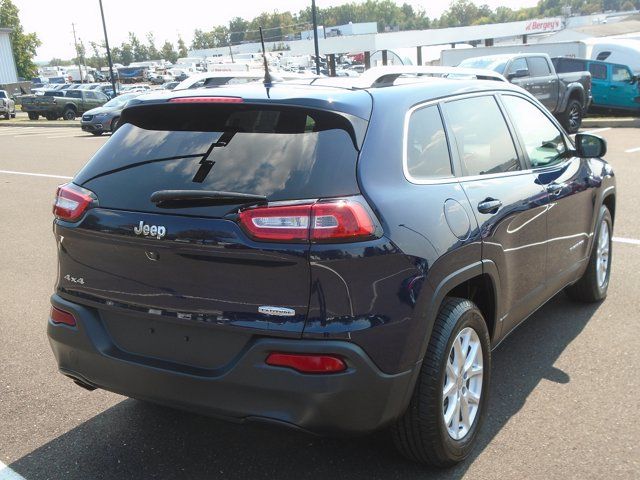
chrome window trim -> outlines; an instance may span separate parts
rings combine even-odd
[[[535,169],[526,169],[509,172],[504,172],[492,174],[468,176],[456,175],[455,170],[453,176],[449,177],[429,179],[416,179],[409,173],[408,166],[408,134],[409,122],[412,114],[419,109],[442,104],[467,98],[471,98],[481,96],[492,96],[497,102],[496,95],[503,94],[512,94],[529,101],[527,96],[517,91],[509,90],[492,90],[464,94],[431,100],[417,104],[410,108],[405,114],[403,130],[403,157],[402,162],[403,172],[406,180],[413,184],[420,185],[445,184],[473,181],[484,179],[490,179],[529,174],[535,171],[539,171],[541,167]],[[450,154],[450,161],[452,161],[451,152],[451,148],[448,136],[446,136]],[[444,125],[446,134],[447,125]]]

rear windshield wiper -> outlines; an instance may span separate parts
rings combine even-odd
[[[244,206],[267,203],[267,197],[259,195],[231,192],[204,190],[161,190],[153,193],[150,198],[150,201],[160,208],[184,208],[234,204],[240,204]]]

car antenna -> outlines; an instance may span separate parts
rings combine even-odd
[[[262,49],[263,59],[265,73],[263,84],[268,85],[272,84],[272,79],[271,75],[269,71],[268,63],[266,55],[265,48],[263,33],[262,27],[260,25],[259,30]]]

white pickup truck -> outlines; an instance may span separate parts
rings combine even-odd
[[[0,90],[0,116],[4,116],[5,119],[15,118],[16,115],[15,102],[8,93],[4,90]]]

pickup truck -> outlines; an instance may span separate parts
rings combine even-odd
[[[78,116],[89,110],[101,106],[108,101],[107,96],[100,92],[88,90],[74,89],[64,90],[46,91],[41,95],[27,95],[22,98],[22,111],[27,112],[31,120],[37,120],[39,116],[43,116],[49,120],[55,120],[61,117],[65,120],[73,120]]]
[[[460,63],[461,67],[490,69],[502,74],[512,83],[517,85],[528,91],[538,99],[560,122],[569,133],[577,133],[582,123],[582,120],[589,107],[592,98],[591,89],[591,74],[587,71],[583,71],[567,73],[557,73],[550,57],[546,54],[502,54],[488,56],[469,58]]]
[[[8,93],[4,90],[0,90],[0,116],[4,116],[8,120],[11,118],[15,118],[16,115],[15,102]]]
[[[597,110],[607,109],[618,110],[640,114],[640,80],[633,73],[629,66],[596,60],[562,57],[556,57],[551,59],[558,73],[564,73],[588,70],[592,76],[592,89],[593,101],[591,107]]]

